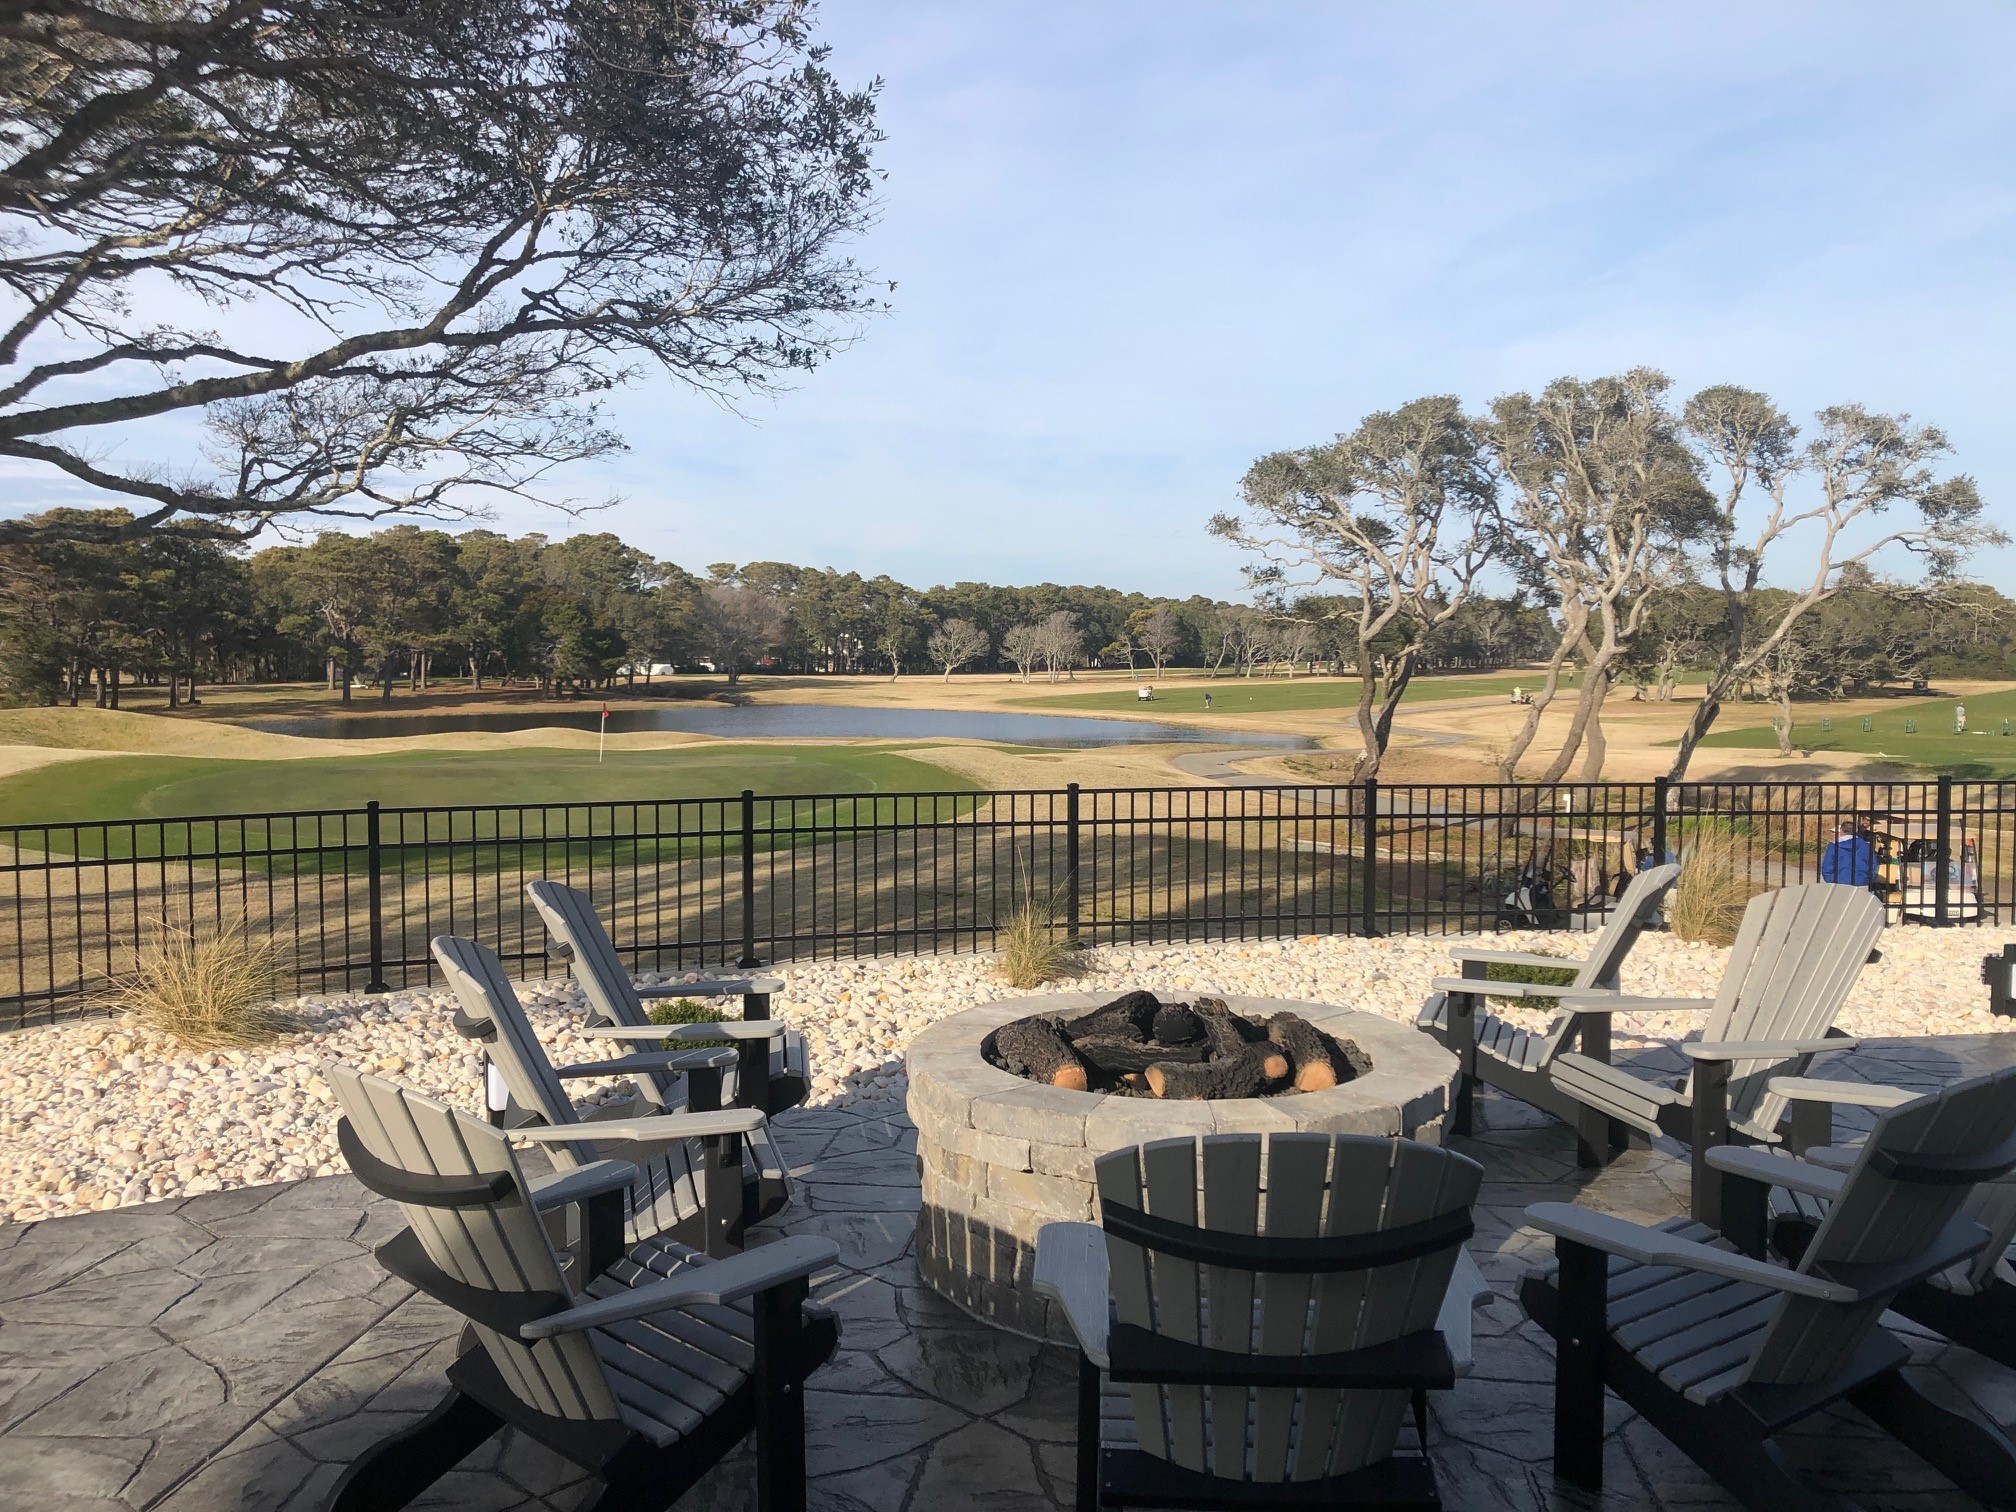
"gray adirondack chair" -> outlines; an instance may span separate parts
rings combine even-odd
[[[334,1064],[326,1072],[344,1116],[337,1137],[352,1170],[368,1188],[399,1203],[409,1226],[377,1251],[384,1268],[467,1319],[462,1351],[447,1371],[450,1393],[422,1422],[379,1443],[347,1468],[327,1505],[335,1512],[381,1512],[405,1506],[506,1424],[603,1479],[597,1510],[667,1508],[753,1429],[761,1506],[798,1512],[805,1506],[802,1382],[832,1355],[839,1333],[832,1313],[807,1304],[808,1278],[837,1259],[838,1247],[826,1239],[787,1238],[719,1262],[662,1236],[627,1245],[622,1240],[623,1199],[638,1177],[625,1161],[591,1161],[544,1185],[528,1181],[510,1145],[516,1136],[383,1080]],[[547,1235],[556,1208],[584,1207],[591,1242],[584,1256],[555,1250]]]
[[[1962,1210],[1990,1236],[1979,1253],[1903,1289],[1890,1303],[1891,1310],[2001,1363],[2016,1368],[2016,1269],[2010,1262],[2010,1246],[2016,1242],[2016,1175],[1976,1185]],[[1771,1091],[1793,1101],[1794,1155],[1809,1164],[1835,1170],[1851,1170],[1861,1143],[1815,1144],[1814,1137],[1831,1131],[1833,1106],[1844,1103],[1878,1110],[1907,1104],[1921,1094],[1879,1084],[1796,1078],[1773,1078]],[[1795,1184],[1772,1187],[1769,1239],[1772,1249],[1795,1262],[1802,1255],[1829,1211],[1829,1199]],[[1737,1204],[1730,1201],[1734,1178],[1724,1177],[1725,1227],[1734,1227]],[[1744,1217],[1754,1220],[1754,1193]]]
[[[1816,1054],[1853,1047],[1856,1041],[1831,1027],[1884,927],[1882,902],[1864,889],[1820,883],[1792,887],[1753,898],[1744,912],[1715,999],[1568,995],[1560,1003],[1568,1014],[1602,1016],[1631,1011],[1697,1011],[1707,1015],[1701,1040],[1678,1046],[1690,1063],[1690,1073],[1676,1085],[1661,1084],[1587,1055],[1565,1051],[1554,1058],[1548,1070],[1554,1087],[1570,1104],[1583,1143],[1617,1149],[1631,1129],[1649,1135],[1663,1133],[1689,1144],[1694,1154],[1693,1216],[1715,1227],[1719,1222],[1719,1184],[1708,1175],[1705,1152],[1729,1142],[1778,1143],[1789,1100],[1769,1089],[1773,1076],[1803,1073]]]
[[[1599,1015],[1572,1013],[1557,1007],[1545,1029],[1530,1032],[1482,1009],[1487,995],[1536,1002],[1619,993],[1619,970],[1633,946],[1658,913],[1680,874],[1679,865],[1663,864],[1638,871],[1611,911],[1589,954],[1580,962],[1532,953],[1460,946],[1451,951],[1462,975],[1436,979],[1414,1023],[1459,1057],[1459,1077],[1451,1111],[1452,1133],[1471,1133],[1474,1090],[1480,1081],[1574,1124],[1577,1106],[1552,1086],[1551,1062],[1579,1039],[1584,1054],[1608,1060],[1610,1022]],[[1509,982],[1483,984],[1493,964],[1559,969],[1576,966],[1575,979],[1567,985]],[[1579,1152],[1584,1165],[1600,1164],[1611,1154],[1607,1142],[1600,1148],[1583,1147]]]
[[[1353,1135],[1275,1134],[1163,1140],[1105,1155],[1095,1165],[1102,1225],[1052,1223],[1039,1231],[1033,1284],[1060,1305],[1080,1350],[1076,1505],[1081,1512],[1112,1505],[1181,1506],[1252,1505],[1438,1507],[1433,1472],[1426,1458],[1425,1392],[1449,1386],[1469,1366],[1470,1308],[1486,1288],[1463,1249],[1483,1169],[1463,1156],[1410,1141]],[[1411,1401],[1423,1454],[1393,1452]]]
[[[519,1128],[519,1135],[545,1143],[555,1167],[565,1171],[612,1154],[634,1163],[640,1175],[629,1195],[628,1232],[634,1240],[665,1233],[717,1256],[740,1248],[746,1226],[777,1210],[788,1197],[785,1171],[777,1164],[765,1169],[757,1157],[773,1150],[762,1112],[718,1107],[719,1068],[693,1067],[694,1093],[685,1111],[630,1118],[591,1118],[575,1106],[562,1084],[569,1079],[646,1074],[682,1052],[633,1055],[611,1061],[554,1067],[539,1042],[496,954],[478,942],[442,935],[431,942],[432,952],[460,1005],[455,1022],[462,1033],[483,1043],[522,1116],[541,1128]],[[712,1075],[713,1094],[699,1091]]]
[[[1760,1233],[1767,1189],[1788,1184],[1829,1201],[1829,1210],[1795,1267],[1771,1264],[1707,1225],[1680,1218],[1651,1228],[1557,1202],[1527,1208],[1527,1221],[1557,1238],[1557,1265],[1531,1271],[1521,1283],[1521,1303],[1557,1342],[1554,1457],[1558,1474],[1600,1492],[1606,1385],[1753,1509],[1844,1508],[1854,1504],[1823,1494],[1791,1473],[1770,1440],[1837,1401],[1847,1400],[1977,1498],[1994,1507],[2016,1504],[2016,1447],[1996,1428],[1946,1410],[1922,1396],[1901,1372],[1910,1351],[1878,1323],[1899,1292],[1979,1253],[1990,1237],[1964,1210],[1971,1186],[2016,1170],[2016,1067],[1961,1083],[1886,1111],[1846,1172],[1825,1168],[1759,1148],[1725,1147],[1711,1151],[1710,1164],[1751,1196],[1731,1193],[1730,1204],[1755,1213],[1742,1225]]]
[[[589,1002],[585,1034],[614,1039],[734,1039],[738,1058],[727,1095],[731,1105],[753,1107],[773,1116],[803,1103],[810,1089],[805,1036],[770,1016],[772,995],[784,989],[781,979],[760,976],[730,977],[641,987],[632,980],[587,893],[543,878],[527,884],[525,890],[555,941],[570,959],[571,972]],[[716,1025],[653,1026],[644,1003],[653,999],[739,997],[744,1005],[742,1022]],[[677,1095],[676,1078],[662,1075],[645,1081],[647,1095],[665,1107]]]

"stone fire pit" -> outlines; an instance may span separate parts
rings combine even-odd
[[[1046,1221],[1095,1219],[1092,1163],[1101,1154],[1156,1139],[1213,1133],[1295,1131],[1400,1135],[1438,1144],[1457,1062],[1427,1035],[1380,1016],[1333,1005],[1233,996],[1223,1000],[1236,1013],[1263,1020],[1288,1009],[1336,1039],[1353,1041],[1371,1060],[1371,1069],[1329,1090],[1211,1101],[1175,1101],[1075,1091],[1036,1083],[986,1063],[981,1046],[991,1032],[1030,1015],[1075,1016],[1114,1000],[1110,992],[1033,995],[1002,1000],[943,1019],[913,1037],[906,1056],[909,1112],[917,1127],[923,1204],[918,1217],[917,1258],[924,1280],[942,1295],[989,1324],[1036,1337],[1068,1341],[1068,1330],[1030,1286],[1035,1234]]]

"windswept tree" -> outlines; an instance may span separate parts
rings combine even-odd
[[[770,651],[786,629],[783,608],[772,598],[756,590],[717,581],[701,587],[695,601],[692,623],[696,645],[717,671],[726,672],[729,687],[735,686],[744,672]]]
[[[1851,584],[1867,585],[1871,566],[1886,552],[1918,556],[1932,585],[1948,584],[1972,550],[2008,539],[1990,523],[1972,477],[1939,475],[1938,464],[1952,449],[1939,429],[1847,404],[1820,411],[1814,436],[1802,448],[1797,427],[1766,395],[1726,384],[1701,390],[1684,407],[1685,429],[1719,482],[1708,533],[1707,556],[1722,613],[1712,635],[1706,686],[1679,741],[1669,776],[1678,781],[1730,695],[1748,682],[1764,680],[1781,706],[1781,747],[1789,752],[1789,698],[1804,686],[1814,655],[1798,638],[1800,622]],[[1766,570],[1774,562],[1799,576],[1800,587],[1776,594],[1766,586]]]
[[[970,620],[949,619],[932,631],[926,643],[926,651],[932,662],[943,668],[943,680],[949,682],[950,675],[959,667],[985,657],[990,649],[986,633]]]
[[[1013,625],[1002,638],[1001,654],[1017,667],[1022,682],[1029,682],[1034,665],[1043,660],[1045,649],[1044,627],[1031,623]]]
[[[1127,621],[1127,628],[1134,645],[1151,659],[1154,674],[1159,677],[1168,661],[1182,646],[1185,629],[1178,615],[1166,604],[1153,609],[1136,611]]]
[[[1670,379],[1649,368],[1589,381],[1563,377],[1537,397],[1518,392],[1496,400],[1481,435],[1503,486],[1502,560],[1556,607],[1561,630],[1528,714],[1499,760],[1501,779],[1509,782],[1538,734],[1541,718],[1558,695],[1570,658],[1580,665],[1583,678],[1566,737],[1539,780],[1559,782],[1580,752],[1585,781],[1600,777],[1605,752],[1600,715],[1617,665],[1661,592],[1686,581],[1690,568],[1686,551],[1700,536],[1713,505],[1677,418],[1664,400]]]
[[[1390,742],[1394,714],[1430,638],[1462,608],[1487,561],[1495,520],[1490,479],[1480,462],[1474,429],[1453,397],[1433,396],[1367,418],[1329,444],[1266,455],[1253,464],[1242,484],[1244,515],[1220,515],[1211,530],[1263,559],[1247,576],[1268,591],[1321,585],[1338,592],[1361,678],[1356,715],[1361,747],[1353,777],[1375,776]],[[1289,665],[1307,651],[1309,636],[1283,623],[1269,639],[1290,649]]]
[[[1077,615],[1067,610],[1057,610],[1046,616],[1039,628],[1040,653],[1046,667],[1048,680],[1054,683],[1060,670],[1071,674],[1083,656],[1085,640]]]
[[[131,507],[125,523],[34,518],[0,523],[4,537],[90,528],[140,535],[180,516],[241,539],[281,516],[468,515],[499,495],[535,495],[556,465],[602,456],[621,445],[598,411],[606,391],[653,366],[715,396],[765,389],[825,358],[870,306],[862,275],[841,250],[871,213],[872,94],[840,85],[810,35],[807,0],[457,0],[386,6],[341,0],[17,1],[0,24],[0,454],[79,481]]]

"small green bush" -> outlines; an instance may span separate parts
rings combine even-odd
[[[727,1022],[729,1016],[723,1011],[703,1001],[694,999],[672,999],[653,1004],[648,1015],[650,1023],[664,1025]],[[669,1050],[693,1050],[733,1045],[731,1040],[686,1041],[669,1039],[661,1042],[662,1048]]]

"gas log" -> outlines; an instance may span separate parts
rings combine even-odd
[[[982,1052],[991,1063],[1029,1079],[1076,1090],[1188,1100],[1242,1098],[1321,1090],[1370,1070],[1370,1061],[1356,1044],[1334,1040],[1292,1012],[1277,1013],[1263,1023],[1233,1012],[1221,998],[1203,997],[1190,1004],[1162,1004],[1151,993],[1136,991],[1071,1019],[1038,1015],[1003,1026],[987,1039]]]
[[[1030,1017],[1005,1025],[991,1036],[992,1059],[1000,1066],[1028,1079],[1072,1090],[1089,1090],[1088,1070],[1054,1018]]]

